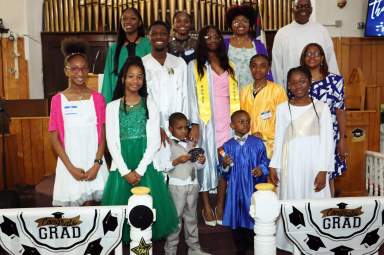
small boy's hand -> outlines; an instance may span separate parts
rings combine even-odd
[[[225,168],[230,165],[231,165],[233,161],[232,160],[230,156],[226,155],[223,160],[222,164],[224,168]]]
[[[258,167],[254,167],[256,168],[252,169],[252,175],[255,177],[259,177],[263,175],[263,174],[262,170]]]
[[[176,165],[185,163],[191,159],[191,155],[189,154],[184,154],[186,155],[182,155],[177,158],[172,162],[175,167]]]
[[[204,164],[206,159],[205,155],[204,154],[200,154],[197,158],[197,162],[201,164]]]

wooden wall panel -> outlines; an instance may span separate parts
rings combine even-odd
[[[2,76],[3,96],[4,99],[29,99],[28,65],[25,58],[24,45],[24,38],[17,38],[17,48],[19,55],[18,60],[19,76],[17,80],[14,72],[15,68],[15,63],[14,42],[6,37],[0,38],[1,40],[2,64],[2,71],[1,76]]]
[[[347,169],[346,173],[336,179],[335,184],[336,194],[340,196],[361,196],[366,195],[365,190],[365,150],[380,151],[380,104],[384,104],[384,66],[382,62],[384,58],[384,41],[380,39],[368,38],[334,38],[333,40],[337,59],[340,71],[346,81],[348,81],[353,69],[359,67],[362,71],[366,81],[365,102],[365,111],[347,111],[347,118],[348,146],[350,153],[347,163]],[[351,131],[357,127],[362,128],[366,134],[365,138],[361,141],[351,140]]]
[[[336,196],[366,196],[365,185],[365,151],[370,150],[378,145],[375,141],[377,138],[376,122],[378,113],[375,111],[347,111],[347,145],[349,149],[349,156],[347,162],[347,166],[348,168],[346,172],[335,180],[335,192]],[[358,128],[364,130],[364,136],[360,138],[353,136],[353,130]]]
[[[8,189],[12,189],[17,182],[18,175],[17,174],[17,155],[13,152],[17,151],[17,147],[16,136],[14,135],[5,135],[6,158],[6,170],[7,185]],[[0,134],[0,186],[0,190],[3,190],[4,186],[3,172],[2,158],[3,148],[2,141],[3,143],[3,138]]]
[[[4,70],[3,65],[3,60],[2,45],[1,47],[2,43],[1,34],[0,35],[0,98],[4,98],[4,80],[3,75],[4,77],[3,71],[4,73],[3,68]]]
[[[10,126],[10,133],[16,136],[17,150],[17,156],[18,176],[17,183],[24,185],[36,185],[41,181],[43,177],[53,174],[55,172],[56,162],[57,159],[51,147],[49,136],[48,127],[49,117],[29,117],[27,118],[12,118]]]
[[[15,154],[16,154],[17,161],[16,159],[17,170],[16,179],[16,183],[23,183],[25,178],[23,168],[24,170],[24,161],[22,160],[23,156],[22,151],[22,136],[17,134],[21,134],[22,130],[21,124],[21,120],[19,119],[13,119],[10,123],[10,133],[15,135],[16,137],[17,150]]]
[[[384,58],[384,42],[382,39],[368,38],[349,38],[343,37],[333,39],[338,65],[341,73],[344,77],[346,81],[348,81],[351,73],[354,68],[360,67],[363,71],[364,77],[367,82],[367,87],[380,87],[379,93],[380,93],[379,102],[372,107],[372,104],[366,106],[368,110],[374,110],[379,109],[380,104],[384,104],[384,90],[380,88],[384,86],[384,66],[382,62]],[[372,99],[368,96],[365,101],[369,103]]]
[[[42,145],[44,145],[44,141],[43,136],[44,132],[42,128],[43,126],[41,119],[32,119],[28,122],[30,122],[31,142],[33,146],[31,151],[32,158],[33,158],[32,162],[33,174],[33,183],[37,183],[39,182],[41,177],[44,176],[45,171],[44,170],[44,149]]]
[[[48,125],[49,121],[43,121],[43,128],[42,126],[43,134],[43,144],[44,153],[43,151],[44,159],[44,176],[48,176],[53,174],[55,173],[57,158],[51,146],[51,144],[48,129]]]
[[[22,153],[23,157],[22,158],[24,167],[23,172],[24,170],[24,177],[25,175],[24,183],[29,185],[33,185],[33,179],[32,150],[34,150],[34,148],[31,142],[31,134],[32,136],[30,122],[28,119],[22,119],[21,124],[22,128],[20,134],[15,134],[17,135],[21,135],[22,139],[22,146],[21,144]]]

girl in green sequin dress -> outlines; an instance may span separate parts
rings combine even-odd
[[[156,210],[156,220],[152,227],[153,241],[165,237],[177,229],[178,219],[174,203],[166,185],[162,174],[153,168],[152,162],[154,155],[160,146],[160,115],[152,99],[148,97],[145,79],[145,71],[140,57],[129,57],[123,67],[119,75],[112,103],[107,104],[106,117],[106,134],[108,147],[112,158],[111,171],[104,192],[102,201],[102,205],[126,205],[131,194],[131,188],[136,185],[150,187],[150,193],[153,198],[153,205]],[[125,224],[123,232],[123,243],[128,244],[130,240],[129,235],[129,225]]]

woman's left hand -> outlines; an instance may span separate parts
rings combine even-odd
[[[342,161],[346,160],[348,156],[348,151],[346,139],[342,137],[338,142],[337,145],[337,153],[339,157]]]
[[[327,172],[325,171],[319,171],[317,175],[314,182],[314,188],[315,192],[319,192],[320,191],[326,186],[327,176]]]
[[[96,163],[86,172],[87,178],[84,180],[89,181],[91,181],[95,179],[98,173],[100,166],[100,165]]]

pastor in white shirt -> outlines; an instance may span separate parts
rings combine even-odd
[[[322,25],[317,22],[310,20],[312,9],[311,0],[297,0],[293,9],[294,21],[278,30],[274,40],[272,52],[272,72],[275,82],[286,88],[287,84],[287,72],[292,68],[300,65],[300,58],[303,48],[310,43],[318,43],[324,50],[330,73],[340,74],[337,63],[332,40],[327,29]]]

